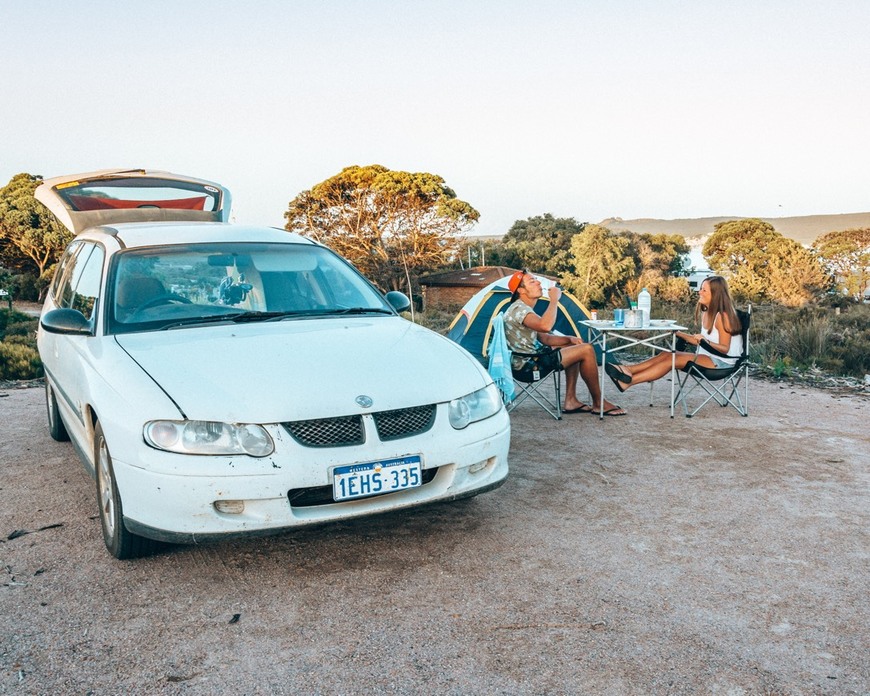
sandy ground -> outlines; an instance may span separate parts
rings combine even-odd
[[[620,396],[630,416],[604,420],[576,414],[558,422],[525,405],[514,413],[510,480],[500,489],[470,500],[271,537],[198,547],[175,547],[136,562],[115,562],[102,548],[92,483],[68,446],[47,436],[41,388],[0,390],[0,694],[413,694],[870,694],[870,443],[868,398],[755,381],[749,418],[711,407],[694,419],[668,418],[663,383],[650,409],[643,389]]]

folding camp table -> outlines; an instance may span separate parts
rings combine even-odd
[[[648,326],[640,328],[634,327],[616,326],[612,320],[586,320],[581,323],[590,329],[590,341],[599,348],[602,356],[599,376],[601,392],[600,419],[604,418],[604,401],[605,367],[609,355],[613,355],[632,347],[641,345],[649,347],[654,355],[657,352],[671,352],[671,382],[670,417],[674,418],[676,370],[675,361],[677,331],[686,331],[687,327],[678,325],[676,321],[668,320],[652,320]],[[652,394],[654,382],[650,382],[650,405],[653,404]]]

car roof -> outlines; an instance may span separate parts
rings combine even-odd
[[[176,223],[128,223],[91,228],[79,237],[97,239],[101,236],[108,235],[116,238],[123,248],[131,248],[181,244],[248,242],[317,244],[306,237],[277,228],[240,225],[227,223]]]
[[[45,180],[34,192],[35,197],[48,208],[69,231],[76,235],[93,226],[131,222],[182,221],[228,222],[231,205],[231,194],[226,188],[214,182],[158,170],[136,169],[107,169],[92,172],[55,177]]]

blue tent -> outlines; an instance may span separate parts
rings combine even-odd
[[[479,291],[468,301],[454,319],[448,330],[447,337],[461,345],[484,365],[488,363],[487,349],[490,340],[492,319],[507,309],[511,302],[511,293],[507,286],[509,277],[502,277]],[[571,294],[563,290],[559,303],[556,322],[553,331],[568,335],[578,335],[588,341],[588,329],[579,322],[589,319],[589,311]],[[541,316],[550,304],[546,293],[553,281],[541,276],[536,276],[541,282],[546,295],[537,301],[534,311]],[[598,357],[600,364],[600,351]]]

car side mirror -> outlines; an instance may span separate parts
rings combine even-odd
[[[90,335],[92,332],[92,327],[90,321],[80,312],[76,310],[65,308],[47,311],[41,318],[40,323],[43,329],[48,332],[57,334]]]
[[[386,294],[385,298],[387,301],[397,312],[401,313],[409,310],[411,305],[409,298],[399,291],[391,291]]]

